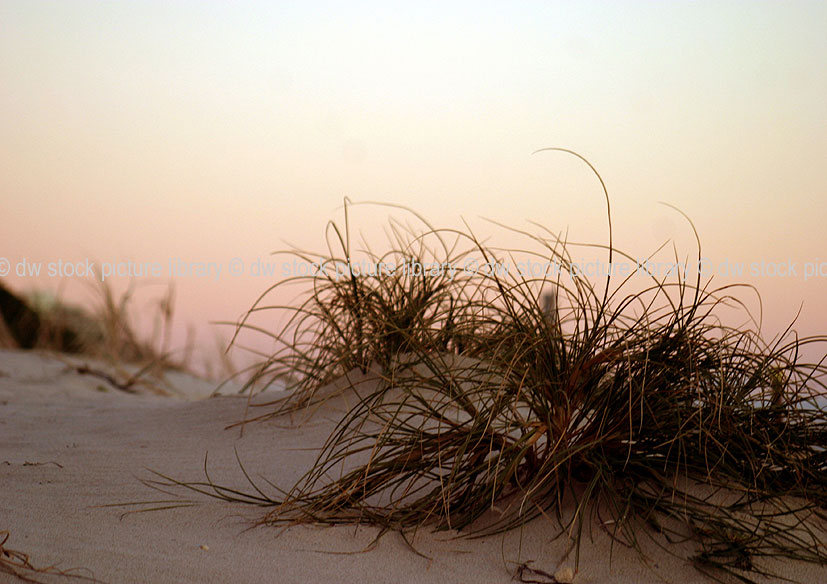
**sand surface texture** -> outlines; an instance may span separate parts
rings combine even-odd
[[[566,581],[576,563],[565,537],[553,541],[554,526],[539,520],[521,531],[480,540],[458,539],[451,533],[432,533],[424,528],[410,537],[418,556],[398,533],[387,534],[368,552],[378,530],[370,527],[254,527],[267,510],[177,491],[167,494],[151,489],[141,481],[152,478],[152,470],[187,480],[203,480],[206,455],[211,478],[219,483],[246,486],[235,457],[235,450],[250,474],[289,488],[315,460],[314,448],[322,444],[341,411],[334,403],[299,427],[282,420],[249,425],[243,434],[226,426],[243,418],[248,399],[237,396],[192,399],[210,394],[214,385],[180,375],[169,379],[178,395],[158,396],[141,387],[139,395],[118,390],[101,377],[76,370],[87,361],[43,354],[0,350],[0,530],[10,533],[4,548],[27,554],[30,564],[112,583],[410,582],[519,582],[518,565],[526,563]],[[604,531],[597,527],[583,538],[578,570],[573,577],[575,583],[656,582],[709,582],[687,562],[651,547],[645,562],[634,551],[612,543]],[[827,582],[827,569],[792,564],[783,571],[802,582]],[[193,500],[192,506],[127,514],[153,506],[130,503]],[[38,582],[77,582],[82,580],[20,570],[21,574]],[[0,569],[0,582],[22,582],[7,569]],[[523,574],[525,581],[554,582],[546,576]],[[90,367],[105,370],[107,365],[91,363]]]

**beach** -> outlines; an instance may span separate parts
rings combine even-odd
[[[3,350],[0,354],[0,527],[10,533],[3,549],[21,552],[39,572],[17,568],[18,574],[39,582],[71,582],[79,579],[53,574],[58,571],[110,583],[183,582],[432,582],[436,583],[536,581],[547,582],[571,580],[577,583],[708,582],[690,563],[643,541],[646,559],[620,544],[614,544],[599,524],[583,537],[579,560],[564,536],[552,542],[557,525],[541,519],[508,534],[478,539],[458,538],[455,532],[433,533],[424,527],[413,534],[387,533],[376,541],[377,528],[350,526],[255,526],[268,509],[223,501],[177,488],[161,492],[144,484],[160,473],[182,480],[203,481],[206,456],[209,475],[215,482],[250,489],[240,469],[239,459],[251,477],[263,477],[287,489],[314,463],[316,448],[323,443],[344,405],[333,402],[302,423],[285,418],[227,428],[248,414],[248,398],[234,394],[207,398],[216,384],[177,373],[169,382],[182,388],[179,395],[157,395],[142,388],[133,394],[115,388],[100,376],[77,373],[80,365],[101,373],[108,365],[56,354]],[[827,569],[792,563],[782,571],[801,582],[827,581]],[[7,567],[0,574],[1,582],[24,582]]]

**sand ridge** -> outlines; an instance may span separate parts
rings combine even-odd
[[[51,566],[112,583],[178,582],[286,582],[440,582],[514,582],[520,563],[562,578],[575,560],[564,537],[553,541],[554,527],[538,520],[521,531],[474,541],[421,529],[412,537],[415,554],[398,533],[386,534],[368,551],[378,532],[371,527],[253,527],[267,510],[178,491],[162,494],[141,482],[153,478],[152,470],[187,480],[203,480],[205,455],[214,481],[244,487],[235,451],[252,477],[264,477],[287,489],[314,463],[316,448],[324,442],[342,408],[334,403],[301,425],[291,427],[287,419],[247,425],[243,433],[225,427],[243,418],[248,399],[240,395],[192,399],[193,395],[209,396],[215,384],[190,378],[190,389],[178,395],[131,394],[102,386],[101,378],[79,374],[59,356],[0,350],[0,530],[9,530],[7,547],[27,554],[35,567]],[[688,562],[652,548],[645,562],[634,551],[612,543],[599,527],[584,539],[575,583],[640,582],[707,582]],[[789,575],[803,582],[827,581],[827,570],[805,565],[790,565]],[[131,513],[127,511],[152,507],[111,504],[162,501],[155,507],[192,503],[172,509]],[[39,582],[70,582],[79,580],[28,573]],[[14,576],[0,571],[0,582],[19,582]],[[546,578],[524,573],[525,580]]]

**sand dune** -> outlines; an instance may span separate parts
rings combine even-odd
[[[398,534],[387,534],[368,552],[378,531],[368,527],[252,527],[266,510],[176,491],[166,495],[140,482],[153,476],[150,469],[186,480],[203,480],[204,457],[208,455],[210,475],[220,483],[245,485],[234,454],[235,448],[251,476],[261,476],[288,488],[315,460],[312,447],[322,444],[340,411],[334,403],[300,426],[288,427],[285,420],[248,425],[243,434],[225,426],[241,419],[248,401],[240,396],[224,396],[195,400],[191,397],[210,394],[213,384],[180,375],[170,380],[178,395],[160,396],[143,387],[137,395],[120,391],[100,376],[82,374],[64,357],[0,350],[0,529],[10,532],[5,548],[27,554],[33,567],[49,567],[111,583],[179,582],[332,582],[519,582],[518,567],[523,563],[566,580],[566,570],[575,568],[575,557],[564,537],[552,542],[553,527],[539,520],[520,532],[480,540],[456,539],[455,534],[420,531],[412,539],[416,554]],[[575,583],[642,582],[707,582],[689,563],[650,546],[645,562],[634,551],[612,542],[598,526],[590,537],[585,536]],[[827,582],[827,569],[792,564],[783,571],[803,582]],[[193,503],[174,509],[127,513],[152,506],[110,506],[161,500]],[[23,570],[19,573],[40,582],[70,582],[79,580]],[[526,581],[554,581],[538,574],[522,574]],[[23,581],[9,572],[0,570],[0,581]]]

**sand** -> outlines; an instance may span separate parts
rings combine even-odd
[[[0,354],[0,529],[10,532],[4,548],[25,553],[33,566],[61,570],[111,583],[410,582],[454,583],[519,581],[517,569],[522,563],[576,583],[709,582],[688,563],[653,547],[647,548],[648,559],[642,560],[635,551],[614,544],[599,527],[584,538],[578,569],[565,537],[552,542],[553,526],[539,520],[521,531],[480,540],[457,539],[453,533],[420,531],[412,539],[416,554],[398,533],[387,534],[368,552],[378,530],[368,527],[291,526],[287,528],[253,526],[267,510],[179,492],[162,494],[141,482],[152,477],[152,470],[189,480],[203,480],[205,455],[213,480],[244,487],[235,450],[252,476],[261,476],[287,488],[313,463],[316,448],[324,441],[341,410],[334,403],[301,426],[290,427],[285,420],[248,425],[244,433],[225,427],[243,417],[248,399],[233,394],[207,398],[215,384],[179,374],[167,379],[168,396],[158,395],[143,387],[137,395],[118,390],[100,376],[78,373],[78,364],[103,372],[107,365],[63,356],[3,350]],[[803,582],[827,582],[827,569],[793,563],[783,567],[785,574]],[[188,501],[194,505],[132,514],[133,503],[163,500]],[[26,571],[21,573],[39,582],[76,582],[80,580]],[[22,582],[20,578],[0,570],[0,582]],[[553,581],[543,577],[524,575],[526,580]]]

